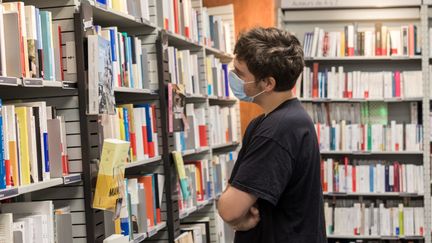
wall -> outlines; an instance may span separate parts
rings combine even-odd
[[[229,4],[234,4],[235,28],[236,38],[240,32],[257,26],[271,27],[276,25],[276,10],[278,3],[274,3],[279,0],[204,0],[204,6],[211,7]],[[244,102],[240,102],[241,123],[242,133],[243,135],[247,126],[251,120],[261,114],[262,114],[262,109],[258,106],[254,104]]]

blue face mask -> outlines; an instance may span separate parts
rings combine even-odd
[[[230,71],[229,74],[229,84],[232,91],[235,96],[240,100],[248,102],[253,102],[254,98],[260,95],[265,92],[265,90],[251,97],[246,95],[246,93],[244,91],[244,85],[246,84],[255,83],[254,81],[248,82],[246,82],[241,79],[232,71]]]

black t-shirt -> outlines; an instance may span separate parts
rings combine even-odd
[[[243,141],[243,145],[235,165],[229,182],[233,187],[256,196],[261,220],[255,228],[245,232],[237,231],[235,237],[235,243],[320,243],[327,242],[325,230],[325,226],[322,191],[320,179],[320,154],[316,135],[313,123],[298,99],[292,99],[283,103],[277,108],[266,116],[262,115],[251,122],[246,131]]]

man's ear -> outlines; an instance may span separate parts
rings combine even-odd
[[[264,90],[267,92],[273,91],[275,89],[276,85],[276,80],[272,77],[268,77],[264,79],[263,82],[265,86],[264,85]]]

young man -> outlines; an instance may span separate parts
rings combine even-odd
[[[255,28],[241,35],[235,47],[234,71],[230,72],[229,80],[232,91],[239,99],[255,103],[262,107],[265,113],[252,121],[249,125],[244,136],[242,147],[231,176],[228,186],[218,202],[218,210],[221,217],[236,230],[235,243],[318,243],[327,242],[325,228],[322,192],[320,178],[320,153],[314,126],[310,118],[292,91],[297,79],[302,72],[304,63],[302,47],[296,37],[287,32],[274,28]]]

